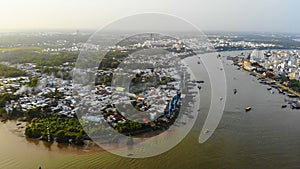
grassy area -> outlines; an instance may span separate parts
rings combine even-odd
[[[22,47],[8,48],[0,48],[0,52],[5,52],[20,51],[42,51],[43,49],[42,47],[30,46],[25,46],[27,47]]]

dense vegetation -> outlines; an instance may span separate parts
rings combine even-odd
[[[144,128],[145,130],[145,124],[136,122],[135,121],[127,120],[126,122],[122,124],[123,123],[118,123],[115,127],[116,130],[120,133],[128,133],[137,131]]]
[[[151,87],[157,88],[160,85],[166,85],[167,83],[172,81],[174,79],[170,79],[172,78],[166,76],[161,78],[158,76],[147,76],[143,78],[142,77],[143,72],[140,74],[136,74],[136,77],[132,79],[132,80],[129,91],[132,93],[137,94],[141,93],[146,90],[150,88]]]
[[[19,51],[14,51],[12,52],[8,52],[11,54],[5,54],[4,56],[0,57],[0,61],[4,61],[9,62],[14,64],[21,63],[36,63],[38,68],[40,67],[47,66],[51,67],[55,66],[59,66],[67,62],[73,63],[74,61],[75,63],[79,53],[77,52],[67,52],[47,53],[25,53],[19,53]]]
[[[11,94],[4,93],[6,94],[0,94],[0,108],[6,107],[5,106],[6,102],[8,102],[12,100],[16,100],[20,97],[19,96]]]
[[[52,74],[57,77],[60,78],[71,80],[72,79],[70,71],[72,71],[70,69],[66,70],[61,70],[61,66],[66,63],[68,62],[68,66],[74,66],[75,63],[77,59],[79,52],[63,52],[47,53],[43,53],[40,51],[36,51],[20,48],[22,49],[10,50],[1,50],[6,52],[0,54],[0,61],[7,62],[9,62],[13,64],[31,63],[35,63],[36,64],[36,68],[40,70],[41,73],[52,75]],[[26,74],[25,72],[9,67],[3,65],[3,66],[0,67],[0,76],[11,77],[16,77],[21,76]]]
[[[2,118],[2,120],[15,119],[22,117],[23,117],[23,114],[21,110],[20,111],[20,107],[16,107],[11,110],[10,112],[6,112],[5,107],[6,103],[12,100],[16,100],[20,97],[17,95],[10,94],[4,93],[6,94],[0,94],[0,115]]]
[[[292,89],[297,92],[300,92],[300,81],[295,79],[290,80],[286,75],[281,75],[279,80],[282,82],[280,83],[288,81],[289,82],[287,87],[291,88]]]
[[[80,123],[77,118],[68,118],[61,115],[59,115],[55,114],[45,118],[33,118],[31,121],[30,126],[26,127],[25,131],[25,135],[31,138],[39,138],[46,141],[50,138],[50,142],[55,140],[59,143],[67,143],[79,145],[83,145],[84,143],[84,139],[88,137],[87,136],[82,128],[81,124]]]
[[[108,52],[102,60],[99,66],[99,70],[111,69],[112,68],[117,68],[122,61],[127,57],[128,57],[128,53],[127,52],[117,51],[112,51]]]
[[[300,81],[298,80],[292,79],[294,80],[290,80],[290,82],[288,86],[289,87],[296,91],[296,92],[300,92]]]
[[[0,61],[8,62],[13,63],[29,63],[33,59],[41,55],[41,50],[38,50],[38,51],[31,48],[11,48],[5,49],[1,48],[0,51]]]
[[[26,72],[16,69],[18,68],[11,67],[4,65],[0,64],[0,76],[3,76],[7,78],[8,77],[16,77],[25,76],[26,74]]]
[[[31,81],[26,84],[26,85],[30,87],[36,87],[38,84],[38,79],[39,78],[35,77],[29,80]]]
[[[2,119],[3,120],[7,120],[8,118],[6,110],[4,108],[0,108],[0,116]]]

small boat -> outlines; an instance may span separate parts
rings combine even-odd
[[[299,101],[297,102],[291,103],[290,107],[293,109],[300,109],[300,102]]]
[[[201,86],[198,86],[198,89],[201,90]]]
[[[200,61],[196,62],[199,64],[200,64]]]
[[[234,94],[238,93],[237,92],[237,89],[234,89]]]
[[[266,89],[268,90],[272,90],[272,88],[270,87],[268,88]]]
[[[282,89],[283,92],[288,92],[288,89]]]
[[[248,75],[255,76],[256,76],[256,74],[252,72]]]
[[[266,84],[266,80],[265,79],[261,79],[259,82],[259,83],[264,84]]]
[[[249,106],[245,108],[245,110],[246,112],[251,110],[252,108]]]
[[[204,81],[202,80],[197,80],[196,83],[204,83]]]
[[[207,133],[211,132],[207,129],[208,130],[204,131],[205,134],[209,134]]]
[[[286,108],[288,106],[286,105],[282,105],[281,108]]]
[[[273,84],[270,86],[276,89],[279,87],[275,84]]]
[[[294,94],[288,94],[288,97],[292,98],[296,98],[297,96]]]

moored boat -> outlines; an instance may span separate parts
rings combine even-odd
[[[288,94],[288,97],[293,98],[299,97],[297,95],[293,94]]]
[[[292,103],[291,104],[291,108],[294,109],[300,109],[300,101]]]

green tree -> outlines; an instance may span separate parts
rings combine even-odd
[[[32,78],[28,84],[29,87],[36,87],[38,83],[38,79],[39,78],[36,77]]]
[[[0,108],[0,114],[3,120],[6,120],[8,118],[6,110],[4,108]]]

